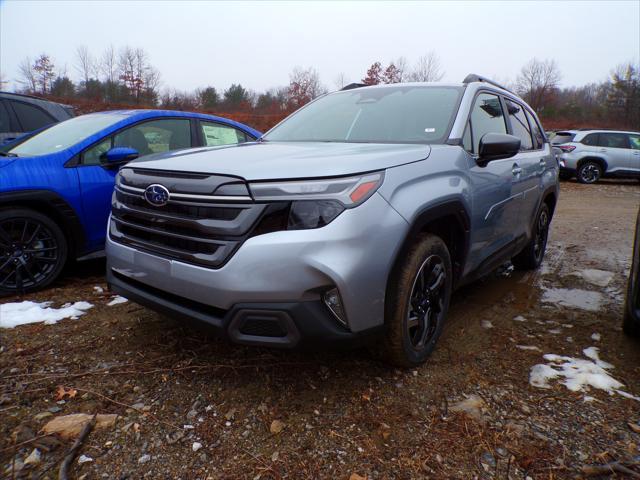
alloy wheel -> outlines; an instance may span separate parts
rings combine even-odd
[[[30,218],[16,217],[0,221],[0,289],[20,293],[27,289],[35,288],[46,282],[54,271],[59,260],[59,245],[53,233],[43,224]]]
[[[424,348],[433,338],[437,330],[438,324],[441,320],[441,314],[443,310],[446,292],[446,271],[444,261],[437,255],[430,255],[422,264],[414,280],[410,296],[406,324],[408,336],[412,347],[417,350]]]

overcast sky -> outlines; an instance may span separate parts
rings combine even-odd
[[[579,85],[604,79],[616,64],[640,58],[640,1],[536,2],[309,2],[225,2],[113,1],[106,2],[0,1],[0,72],[4,80],[12,82],[18,77],[17,66],[21,59],[45,52],[75,80],[74,53],[77,46],[85,45],[97,56],[109,45],[141,47],[149,53],[152,64],[161,72],[162,86],[188,90],[208,85],[224,90],[233,82],[258,91],[287,84],[290,71],[296,65],[316,68],[326,86],[333,90],[341,72],[350,81],[359,81],[373,61],[387,62],[399,56],[406,57],[410,65],[428,51],[434,50],[440,57],[445,75],[443,81],[460,82],[469,71],[505,80],[514,80],[522,65],[533,57],[555,59],[562,71],[562,85]]]

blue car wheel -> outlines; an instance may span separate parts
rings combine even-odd
[[[68,247],[65,237],[60,228],[48,217],[29,209],[8,209],[0,211],[0,294],[19,294],[43,288],[52,282],[60,273],[66,263]]]

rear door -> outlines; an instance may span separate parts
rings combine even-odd
[[[529,235],[529,230],[533,217],[536,212],[539,194],[538,189],[545,166],[543,146],[532,134],[531,121],[527,116],[525,107],[518,102],[505,98],[506,106],[510,128],[510,133],[521,140],[520,152],[512,158],[515,166],[517,163],[516,172],[512,178],[512,194],[520,197],[516,201],[521,205],[518,218],[514,220],[512,227],[517,232],[515,236]]]
[[[634,172],[640,175],[640,134],[629,134],[629,141],[630,145],[629,156],[629,170]]]
[[[480,140],[486,133],[507,133],[507,126],[500,96],[493,93],[481,92],[475,98],[463,140],[463,146],[469,153],[469,166],[470,180],[473,185],[471,243],[469,260],[466,273],[476,268],[493,255],[499,255],[500,250],[508,246],[514,238],[520,205],[518,198],[513,192],[514,168],[519,166],[513,158],[492,161],[487,164],[477,164],[477,154]]]
[[[102,161],[107,151],[113,147],[129,147],[137,149],[141,156],[153,153],[157,153],[191,147],[193,145],[190,118],[162,118],[142,122],[125,128],[112,135],[101,139],[88,148],[82,153],[80,163],[77,167],[82,195],[83,207],[89,242],[92,249],[101,248],[105,238],[108,219],[111,208],[111,197],[113,192],[115,179],[118,169],[103,166]]]
[[[605,132],[600,132],[597,151],[604,156],[607,162],[607,172],[614,172],[618,170],[626,170],[630,167],[629,156],[630,152],[628,135],[623,133]]]

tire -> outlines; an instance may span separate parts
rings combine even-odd
[[[419,236],[401,261],[391,278],[387,296],[385,322],[387,326],[386,336],[383,341],[383,351],[385,359],[391,364],[401,367],[414,367],[425,362],[433,350],[443,328],[450,301],[452,286],[452,270],[449,250],[441,238],[432,234],[425,234]]]
[[[0,211],[0,295],[21,294],[41,289],[47,286],[57,278],[65,265],[68,254],[68,247],[66,239],[60,227],[48,217],[35,211],[24,208],[11,208]]]
[[[597,182],[602,176],[603,170],[600,164],[595,161],[589,160],[581,164],[578,169],[576,174],[577,182],[585,184],[592,184]]]
[[[523,250],[519,254],[512,258],[512,263],[517,270],[533,270],[538,268],[542,263],[545,254],[551,217],[549,208],[547,204],[543,203],[536,217],[535,225],[532,234],[532,238]]]

